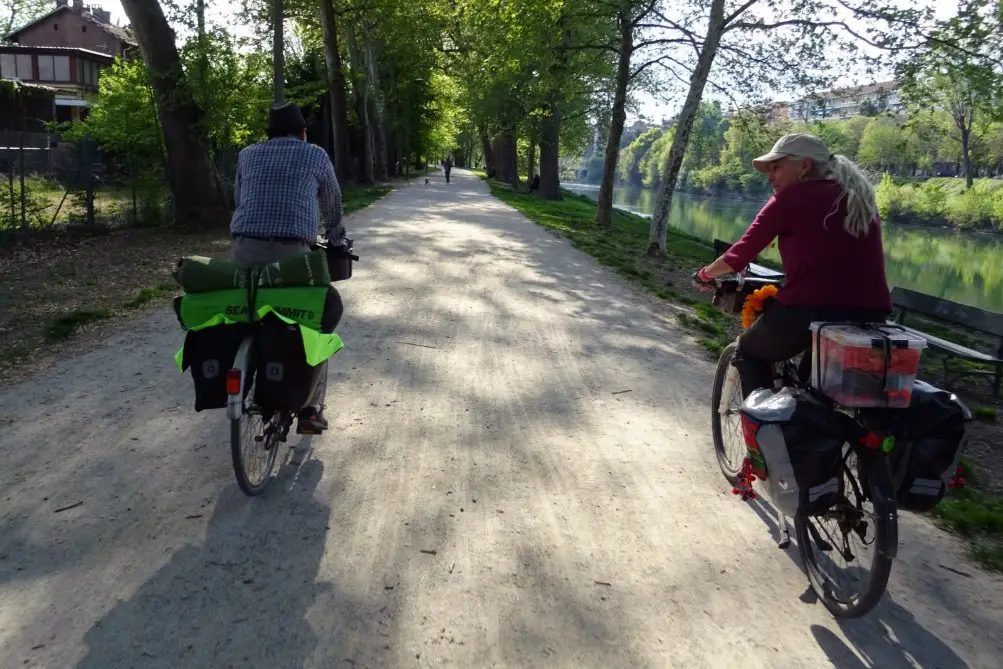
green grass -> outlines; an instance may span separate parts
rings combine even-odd
[[[46,338],[51,341],[65,340],[72,336],[78,328],[91,323],[111,318],[111,313],[103,310],[99,311],[78,310],[55,319],[46,329]]]
[[[977,489],[978,476],[966,459],[962,458],[961,466],[967,487],[949,490],[947,495],[932,512],[933,517],[944,527],[967,539],[969,553],[972,559],[987,569],[1003,572],[1003,497],[983,493]]]
[[[347,215],[364,208],[375,202],[383,197],[393,190],[391,186],[378,185],[376,186],[345,186],[342,190],[342,198],[344,213]]]
[[[985,422],[995,422],[997,419],[997,409],[994,407],[983,406],[973,408],[973,414],[976,419]]]
[[[159,298],[166,297],[174,294],[178,291],[176,287],[168,284],[162,284],[152,288],[144,288],[133,298],[123,303],[123,307],[129,309],[138,309]]]
[[[601,263],[634,282],[647,288],[659,298],[694,308],[694,314],[680,314],[679,321],[684,328],[701,337],[698,343],[715,355],[732,340],[724,326],[729,317],[708,304],[678,293],[664,277],[670,271],[683,270],[688,272],[712,261],[715,257],[712,244],[670,228],[667,237],[668,254],[663,258],[648,258],[644,252],[648,245],[649,219],[614,209],[612,231],[599,230],[594,223],[597,204],[587,197],[563,191],[563,200],[544,200],[534,195],[513,192],[510,186],[496,180],[487,180],[494,196],[513,207],[538,224],[563,236],[574,246],[594,257]]]

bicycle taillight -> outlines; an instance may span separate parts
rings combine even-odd
[[[741,420],[743,435],[746,446],[750,449],[758,451],[759,449],[756,437],[761,424],[744,413],[741,413]]]
[[[237,395],[241,394],[241,383],[242,377],[240,369],[229,369],[226,374],[226,393],[229,395]]]

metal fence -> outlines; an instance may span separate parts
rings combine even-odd
[[[50,133],[0,130],[0,244],[7,244],[14,236],[24,237],[61,227],[73,227],[92,230],[129,225],[158,225],[171,220],[170,190],[161,165],[134,165],[127,156],[113,155],[102,151],[90,140],[65,141]],[[237,150],[215,151],[214,161],[226,201],[231,204]]]

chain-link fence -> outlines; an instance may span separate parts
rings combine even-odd
[[[48,132],[0,131],[0,243],[62,227],[70,227],[95,230],[130,225],[158,225],[171,220],[170,190],[162,166],[131,160],[129,155],[114,155],[100,151],[92,140],[63,140]],[[226,202],[231,205],[237,150],[215,151],[214,161]]]

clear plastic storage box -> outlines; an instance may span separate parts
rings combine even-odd
[[[904,408],[910,406],[913,383],[917,376],[922,349],[926,347],[926,339],[893,326],[876,324],[868,327],[814,322],[810,325],[813,334],[811,379],[813,387],[844,407],[873,407]]]

